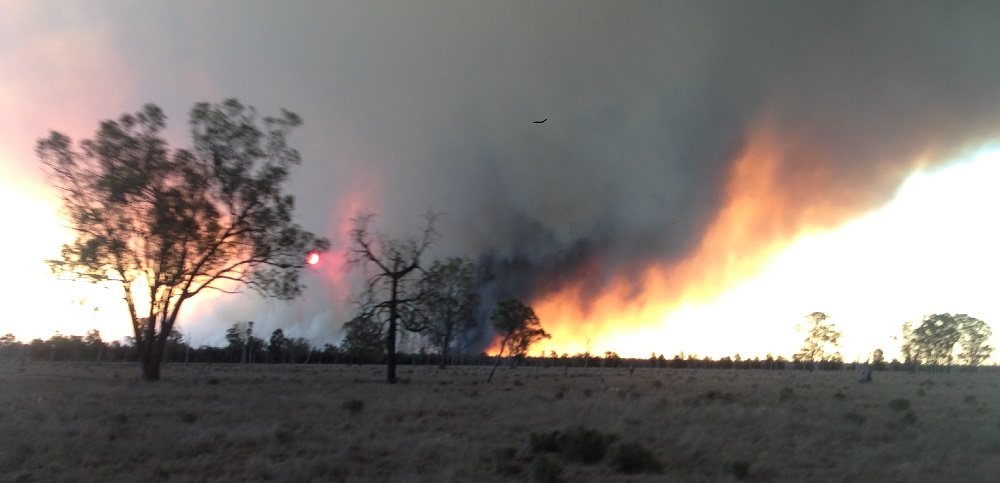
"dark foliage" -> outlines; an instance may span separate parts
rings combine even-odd
[[[638,443],[634,442],[616,444],[611,447],[608,456],[608,463],[615,471],[626,474],[649,473],[661,473],[663,469],[650,450]]]
[[[911,407],[911,403],[908,399],[902,398],[892,399],[888,404],[889,408],[895,411],[903,411],[908,409]]]
[[[548,483],[555,483],[561,481],[561,477],[565,467],[564,463],[552,454],[543,453],[535,456],[532,461],[533,481]]]
[[[55,132],[38,142],[36,151],[61,195],[63,214],[76,238],[62,247],[60,257],[47,261],[52,271],[60,277],[121,287],[130,317],[143,380],[158,381],[161,361],[183,303],[205,291],[234,292],[243,285],[265,295],[291,300],[302,292],[299,274],[308,251],[325,251],[330,243],[304,230],[293,221],[294,198],[282,192],[292,166],[300,163],[299,153],[287,145],[287,134],[302,121],[294,114],[284,110],[281,117],[264,118],[262,127],[253,109],[232,99],[219,104],[199,103],[189,112],[193,148],[170,150],[165,138],[166,116],[156,105],[148,104],[140,111],[102,122],[93,138],[81,141],[77,149],[66,135]],[[150,307],[144,315],[137,311],[142,305]]]

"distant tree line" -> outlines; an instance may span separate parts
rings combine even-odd
[[[915,327],[909,322],[903,323],[901,353],[903,361],[893,360],[889,366],[895,369],[904,367],[914,370],[919,367],[934,369],[949,369],[953,364],[975,369],[990,357],[994,349],[988,342],[992,336],[992,329],[983,321],[965,314],[954,315],[945,313],[925,316],[919,326]],[[814,312],[806,316],[807,324],[797,326],[798,330],[807,334],[802,347],[793,357],[794,362],[806,368],[817,368],[833,366],[843,362],[843,357],[836,349],[840,347],[839,340],[843,333],[837,330],[834,324],[828,321],[829,316],[822,312]],[[878,371],[886,366],[883,349],[879,348],[873,351],[870,357],[865,363],[870,364]]]
[[[628,369],[651,368],[655,369],[800,370],[837,371],[854,369],[858,363],[839,361],[803,362],[769,354],[765,357],[742,358],[739,354],[717,358],[680,353],[672,357],[654,354],[647,358],[626,358],[610,351],[603,354],[576,353],[572,355],[551,353],[543,356],[523,355],[515,364],[525,368],[611,368]],[[171,338],[170,350],[165,352],[164,363],[240,363],[242,355],[248,354],[243,363],[256,364],[384,364],[384,354],[362,355],[348,351],[343,345],[325,344],[321,347],[309,345],[305,339],[299,338],[292,339],[297,348],[290,344],[284,353],[276,352],[276,346],[260,338],[255,338],[246,352],[238,345],[189,347],[178,334]],[[0,361],[22,359],[41,361],[124,362],[135,363],[138,359],[138,352],[129,338],[108,343],[91,340],[85,343],[86,337],[55,335],[47,340],[35,339],[27,343],[18,342],[11,333],[0,337]],[[439,355],[422,348],[414,352],[399,352],[396,359],[400,365],[439,365]],[[496,357],[485,353],[471,354],[455,351],[449,358],[449,364],[457,366],[487,366],[496,363]],[[912,371],[922,368],[938,368],[939,366],[919,365],[894,359],[890,361],[876,358],[871,367],[878,371]]]
[[[469,354],[454,346],[446,352],[440,347],[440,338],[434,334],[410,333],[407,342],[417,350],[397,352],[397,363],[405,365],[441,365],[444,357],[453,365],[497,365],[502,355],[507,353],[511,366],[577,368],[599,367],[614,368],[730,369],[759,370],[842,370],[854,368],[859,363],[846,363],[838,352],[829,352],[838,347],[841,334],[822,312],[815,312],[807,316],[807,324],[799,328],[807,333],[803,348],[790,359],[780,356],[745,358],[738,354],[717,359],[681,353],[670,358],[652,353],[649,358],[624,358],[612,351],[594,353],[528,355],[530,344],[545,335],[529,307],[508,300],[494,311],[494,322],[504,339],[502,352],[493,356],[483,353]],[[326,343],[321,348],[302,337],[287,337],[281,328],[275,329],[266,339],[255,335],[251,321],[235,323],[225,331],[226,346],[193,346],[176,330],[171,331],[163,355],[163,362],[270,364],[384,364],[387,358],[382,327],[361,323],[356,319],[345,324],[345,337],[339,345]],[[986,343],[992,335],[990,327],[982,321],[964,314],[934,314],[924,318],[918,327],[906,322],[903,328],[902,360],[885,361],[883,349],[875,349],[867,362],[874,370],[911,371],[919,369],[942,370],[955,365],[971,368],[981,365],[992,353],[993,347]],[[57,333],[47,340],[37,339],[20,343],[13,334],[0,335],[0,360],[22,359],[46,361],[138,362],[140,355],[132,337],[106,343],[98,330],[92,329],[82,336]]]

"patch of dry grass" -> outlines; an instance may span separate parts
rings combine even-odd
[[[940,374],[876,372],[872,384],[856,384],[853,372],[820,372],[644,369],[550,369],[522,368],[500,371],[493,384],[484,384],[489,367],[400,367],[407,384],[384,385],[382,366],[231,366],[171,365],[164,368],[164,381],[152,384],[138,382],[133,365],[52,363],[0,364],[0,481],[478,481],[554,479],[570,481],[1000,481],[1000,374],[993,372]],[[531,455],[530,436],[569,428],[585,428],[620,438],[620,447],[612,447],[606,462],[584,464],[550,452],[541,457]],[[621,447],[654,461],[662,473],[620,473]]]

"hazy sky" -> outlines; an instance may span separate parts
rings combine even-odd
[[[53,214],[58,206],[33,154],[34,142],[53,128],[78,139],[91,136],[99,122],[154,101],[168,113],[171,141],[186,146],[186,114],[193,103],[235,97],[267,114],[286,107],[305,121],[290,139],[305,159],[289,187],[297,197],[300,223],[343,246],[346,220],[360,209],[378,212],[378,229],[401,236],[418,229],[425,210],[444,211],[433,256],[467,256],[481,263],[486,301],[514,295],[533,302],[555,336],[548,347],[561,351],[614,350],[632,355],[683,350],[705,354],[794,352],[801,337],[792,330],[806,313],[826,310],[854,341],[849,357],[886,345],[902,323],[928,311],[967,312],[1000,327],[1000,310],[979,287],[1000,287],[982,272],[1000,269],[994,244],[963,245],[962,239],[996,239],[996,204],[989,187],[966,182],[997,175],[994,158],[966,161],[1000,136],[1000,6],[993,2],[329,2],[0,2],[0,188],[4,225],[11,228],[0,246],[11,261],[2,288],[15,307],[0,314],[0,330],[23,337],[82,332],[97,326],[112,339],[128,333],[117,293],[52,281],[40,260],[55,256],[67,235]],[[221,342],[225,327],[238,320],[256,320],[261,332],[280,327],[292,335],[333,342],[349,311],[344,273],[333,255],[306,281],[313,284],[305,298],[291,304],[266,302],[247,296],[201,301],[181,315],[196,344]],[[876,263],[900,255],[884,226],[920,230],[901,242],[911,250],[899,266]],[[910,225],[877,211],[900,205],[916,214]],[[917,194],[899,190],[917,170],[930,170]],[[969,271],[936,276],[959,251]],[[949,186],[945,174],[956,159],[973,167]],[[921,272],[935,289],[916,297],[912,282]],[[776,297],[774,293],[796,293],[816,282],[809,296]],[[862,280],[882,283],[867,290],[847,290]],[[805,249],[810,256],[783,263]],[[748,297],[753,286],[770,288]]]

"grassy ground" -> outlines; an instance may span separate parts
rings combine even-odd
[[[734,371],[724,370],[518,368],[500,370],[493,384],[484,384],[489,367],[401,367],[402,384],[383,384],[382,366],[303,366],[169,365],[160,383],[138,383],[133,365],[1,362],[0,367],[0,481],[512,481],[540,479],[562,481],[1000,481],[1000,373],[875,373],[873,384],[859,385],[851,372]],[[618,458],[623,449],[649,450],[663,473],[626,474],[613,467],[634,460]],[[610,447],[596,463],[584,464],[574,458],[572,444]],[[547,437],[556,443],[547,453],[539,442]]]

